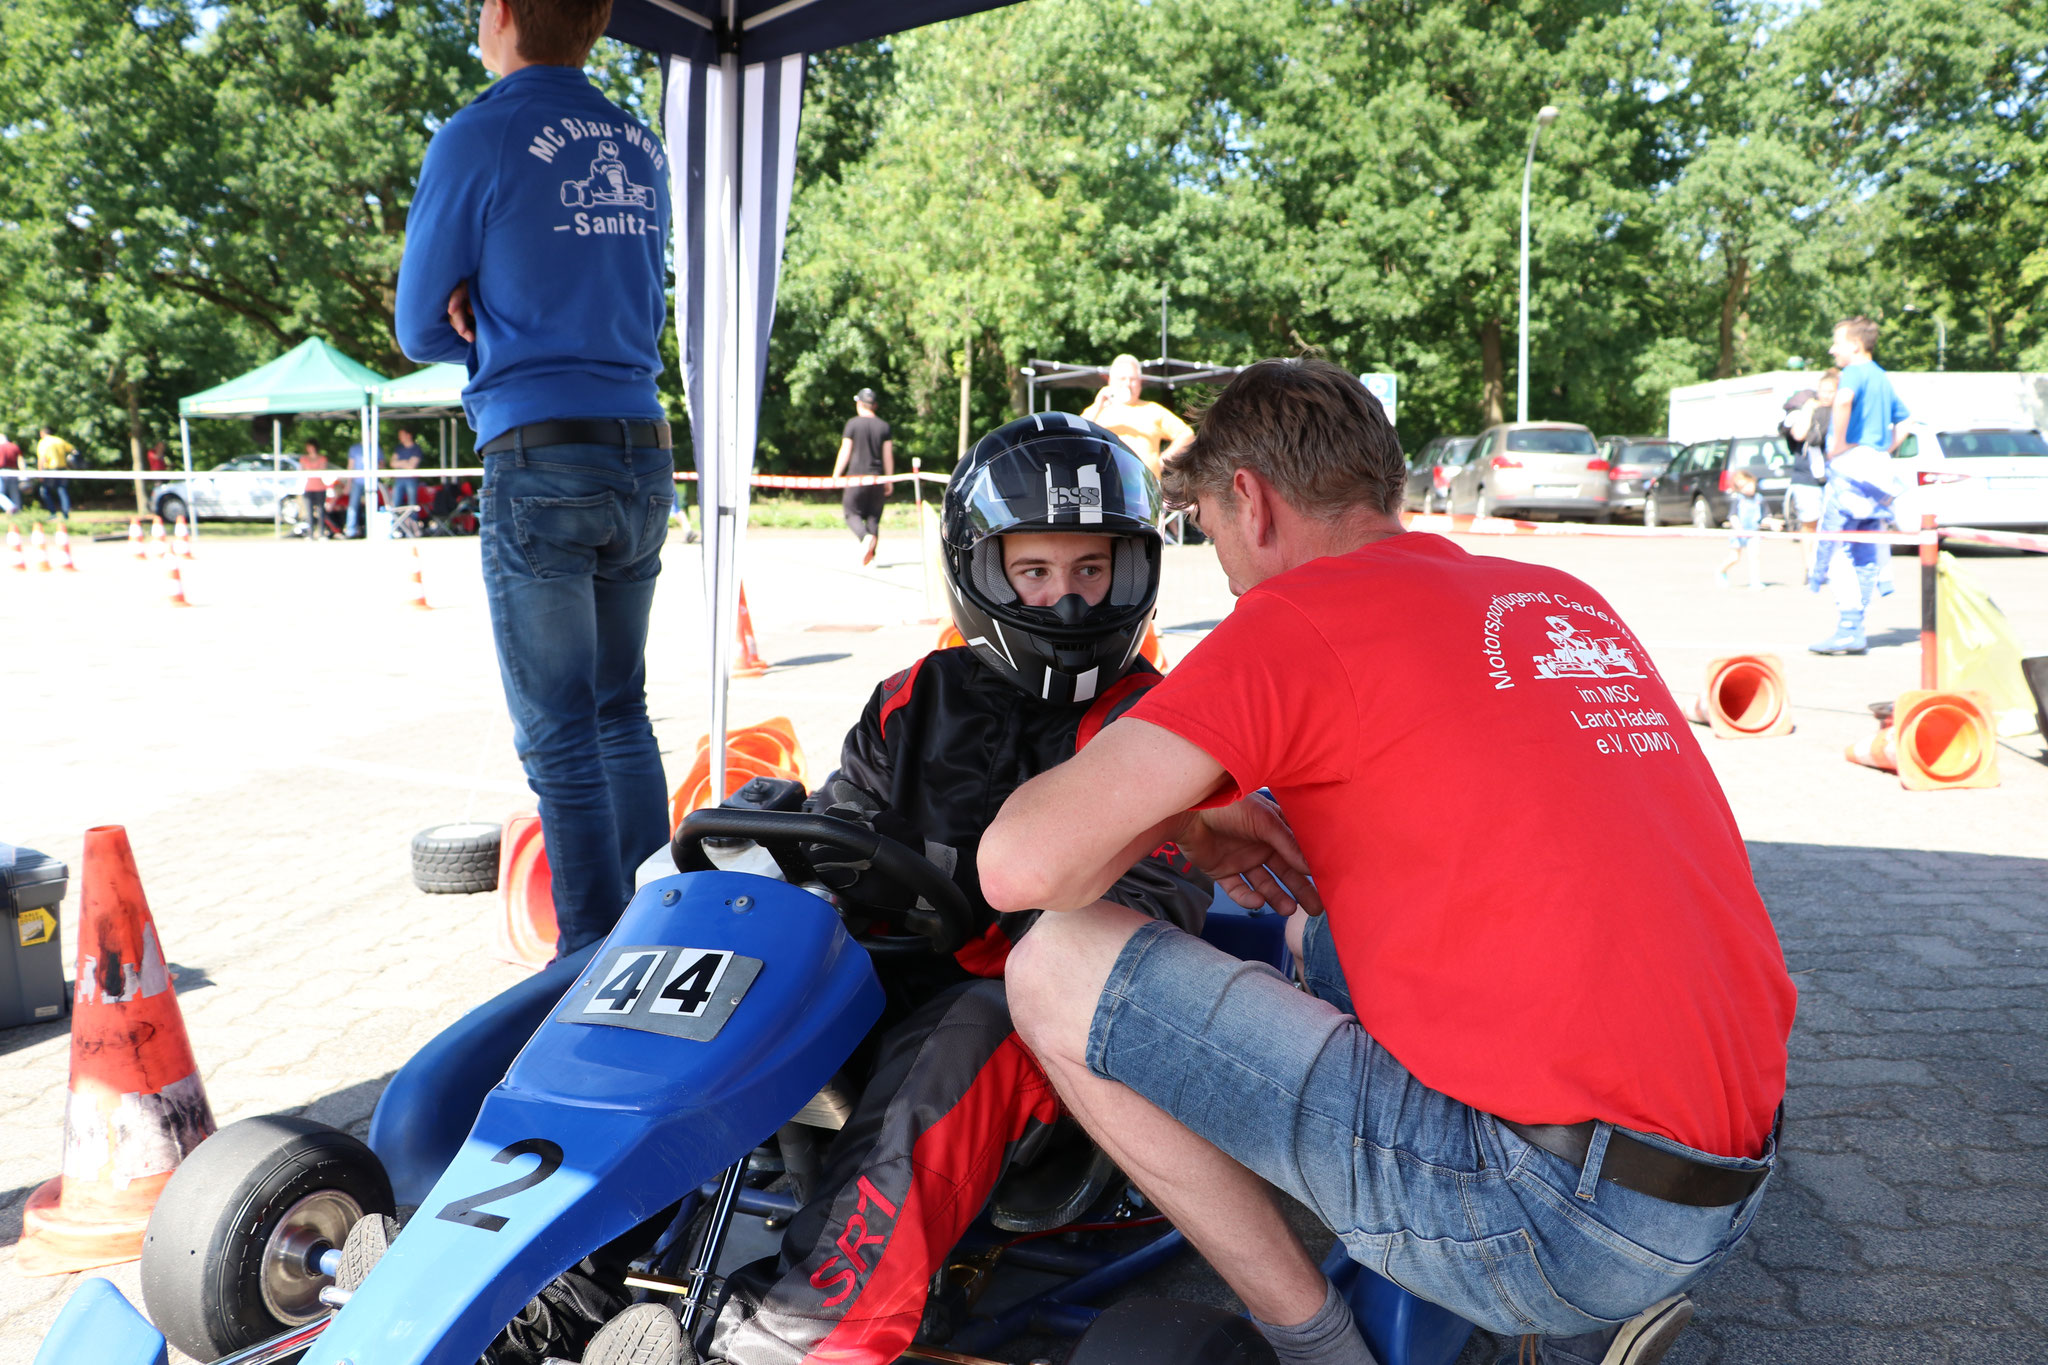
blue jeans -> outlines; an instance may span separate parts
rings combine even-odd
[[[1264,965],[1241,962],[1168,925],[1140,926],[1112,969],[1091,1026],[1087,1058],[1093,1072],[1127,1085],[1315,1212],[1341,1239],[1353,1260],[1498,1334],[1566,1337],[1606,1331],[1707,1275],[1745,1234],[1765,1186],[1735,1205],[1704,1209],[1661,1201],[1598,1178],[1597,1156],[1583,1170],[1526,1142],[1497,1119],[1423,1085],[1360,1027],[1324,920],[1313,919],[1304,936],[1305,994]],[[1639,1140],[1718,1166],[1751,1171],[1774,1165],[1774,1144],[1757,1162],[1706,1155],[1653,1135],[1630,1134]],[[1483,1002],[1450,998],[1445,1009],[1483,1008]],[[1610,1128],[1595,1131],[1594,1150],[1603,1152]]]
[[[488,456],[482,504],[482,564],[499,664],[520,759],[539,802],[558,925],[557,953],[564,956],[608,934],[631,896],[634,869],[668,839],[666,783],[645,704],[644,648],[671,503],[672,456],[666,450],[578,444],[541,447]]]
[[[394,505],[412,505],[418,502],[419,478],[412,476],[405,476],[394,479]]]
[[[358,535],[361,527],[361,513],[364,495],[364,480],[360,478],[351,478],[348,482],[348,503],[344,531],[346,537],[353,538]]]
[[[70,516],[72,506],[68,479],[39,479],[38,488],[39,498],[46,511],[53,515]]]

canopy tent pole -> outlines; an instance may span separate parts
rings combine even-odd
[[[274,477],[281,477],[281,422],[274,414],[272,418],[273,434],[273,469]],[[274,512],[274,538],[282,538],[282,521],[284,500],[281,496],[275,501]]]

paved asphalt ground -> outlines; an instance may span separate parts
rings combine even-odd
[[[518,978],[488,952],[495,898],[424,896],[408,880],[408,838],[429,823],[502,816],[525,804],[491,654],[473,539],[421,546],[434,613],[407,608],[405,551],[391,545],[204,541],[185,575],[192,610],[164,606],[160,573],[114,544],[80,545],[78,575],[7,575],[0,583],[0,706],[8,735],[0,778],[0,837],[77,862],[88,825],[128,826],[215,1111],[222,1120],[296,1110],[361,1132],[387,1076],[449,1020]],[[1767,545],[1768,591],[1723,591],[1710,581],[1720,542],[1465,537],[1467,548],[1557,564],[1611,598],[1682,696],[1717,651],[1773,649],[1786,659],[1799,730],[1783,740],[1704,743],[1748,837],[1756,875],[1801,988],[1782,1173],[1744,1250],[1700,1294],[1701,1318],[1668,1359],[1679,1362],[2037,1362],[2048,1359],[2048,766],[2038,736],[2004,744],[1999,789],[1920,795],[1842,759],[1842,746],[1872,729],[1867,704],[1916,684],[1915,568],[1900,557],[1901,592],[1875,611],[1874,650],[1863,659],[1813,659],[1801,647],[1828,627],[1825,609],[1797,585],[1794,551]],[[734,721],[791,715],[821,777],[874,681],[917,657],[936,635],[912,545],[886,541],[879,569],[859,571],[842,536],[756,533],[748,592],[771,675],[733,686]],[[12,1267],[23,1199],[57,1170],[68,1051],[60,1025],[0,1032],[0,1365],[27,1360],[76,1279],[24,1279]],[[673,779],[680,776],[707,715],[697,551],[672,541],[650,656],[652,706]],[[1173,549],[1159,617],[1170,652],[1185,652],[1231,604],[1208,550]],[[2048,559],[1979,554],[1968,560],[2035,653],[2048,652]],[[1221,1293],[1192,1256],[1164,1275],[1178,1288]],[[1585,811],[1600,840],[1629,838],[1629,811]],[[63,920],[67,951],[75,944],[75,887]],[[109,1273],[132,1297],[138,1280],[132,1264]]]

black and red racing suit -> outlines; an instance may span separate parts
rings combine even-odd
[[[737,1294],[720,1316],[710,1353],[736,1365],[887,1365],[911,1344],[923,1317],[930,1279],[988,1200],[1010,1154],[1036,1127],[1056,1121],[1060,1108],[1049,1081],[1013,1032],[1000,979],[1009,948],[1035,922],[1036,912],[998,915],[952,962],[934,959],[906,978],[878,959],[893,1004],[869,1042],[866,1088],[825,1156],[815,1190],[790,1224],[764,1289]],[[853,784],[933,842],[972,848],[1015,788],[1072,755],[1160,678],[1143,660],[1090,705],[1050,704],[1033,700],[978,662],[970,649],[937,650],[879,685],[845,743],[835,780]],[[1107,898],[1199,933],[1214,887],[1169,845],[1136,864],[1107,892]]]

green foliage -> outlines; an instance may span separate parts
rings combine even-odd
[[[1037,0],[810,58],[791,225],[761,433],[765,467],[827,468],[856,388],[880,389],[902,455],[951,462],[963,370],[975,431],[1022,409],[1021,363],[1156,353],[1160,289],[1169,292],[1174,355],[1229,364],[1314,346],[1347,366],[1398,373],[1406,444],[1513,409],[1521,181],[1535,109],[1558,105],[1531,173],[1531,415],[1656,431],[1672,385],[1822,358],[1831,321],[1861,311],[1886,324],[1880,356],[1899,369],[1931,367],[1939,316],[1952,368],[2048,367],[2048,0],[1146,0]],[[426,140],[485,83],[461,0],[244,0],[131,10],[96,0],[7,0],[0,38],[0,429],[51,422],[100,462],[126,462],[129,435],[175,432],[175,399],[322,334],[376,369],[404,373],[389,327],[405,212]],[[649,55],[605,42],[589,68],[607,94],[657,124],[661,75]],[[194,428],[213,455],[269,444],[231,425]],[[339,445],[344,432],[310,425],[291,434]]]

